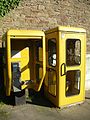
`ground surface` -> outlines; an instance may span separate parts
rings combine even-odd
[[[32,100],[31,102],[31,100],[27,100],[27,104],[18,106],[14,106],[8,105],[1,103],[0,106],[0,120],[90,120],[90,91],[87,91],[86,94],[86,98],[85,102],[79,105],[76,105],[69,107],[61,109],[57,108],[50,103],[50,102],[45,99],[41,97],[37,97],[37,94]]]

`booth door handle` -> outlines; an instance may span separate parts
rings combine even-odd
[[[62,76],[66,75],[66,64],[64,62],[61,66],[61,76]]]

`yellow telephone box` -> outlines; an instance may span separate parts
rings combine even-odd
[[[85,65],[86,43],[86,32],[83,28],[65,27],[59,26],[59,27],[49,30],[48,29],[45,33],[46,39],[46,75],[44,85],[45,94],[56,106],[61,107],[66,106],[72,104],[83,102],[85,98],[85,88],[84,90],[85,84]]]
[[[7,36],[3,39],[4,57],[4,82],[6,91],[6,95],[10,97],[11,91],[16,92],[22,91],[24,89],[28,87],[31,88],[36,89],[34,90],[39,91],[43,82],[45,76],[46,70],[45,50],[45,35],[43,31],[37,30],[9,30],[6,35]]]

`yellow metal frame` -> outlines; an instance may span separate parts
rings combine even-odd
[[[46,70],[46,63],[45,48],[45,35],[43,31],[37,30],[10,30],[7,32],[6,45],[6,55],[7,53],[6,60],[6,66],[7,64],[6,69],[4,72],[5,73],[4,77],[6,78],[5,82],[6,80],[5,86],[6,84],[6,95],[9,96],[10,96],[11,91],[12,77],[11,66],[11,62],[15,62],[17,61],[16,59],[12,59],[11,56],[11,39],[17,39],[15,40],[20,39],[30,39],[28,40],[33,39],[42,39],[43,51],[43,75],[41,80],[39,84],[33,84],[30,86],[28,87],[31,87],[37,91],[39,91],[41,87],[45,76]]]
[[[77,103],[82,102],[84,101],[85,97],[85,71],[86,59],[85,54],[86,56],[86,30],[81,28],[70,27],[58,26],[59,27],[49,30],[48,30],[45,32],[46,40],[53,38],[56,38],[57,44],[56,42],[57,46],[57,64],[56,69],[57,73],[56,92],[56,96],[53,96],[53,95],[49,93],[48,88],[49,87],[45,85],[44,90],[45,90],[45,94],[48,98],[49,99],[57,106],[59,107],[63,107],[68,105]],[[70,97],[71,96],[67,97],[65,95],[65,82],[66,76],[61,76],[61,67],[62,63],[66,63],[66,40],[71,38],[72,39],[80,39],[81,41],[81,64],[78,66],[70,66],[72,67],[66,66],[66,72],[70,70],[77,70],[77,69],[81,71],[81,84],[80,93],[78,95],[74,95]],[[48,78],[46,77],[45,81],[48,81]],[[46,63],[48,63],[47,57],[46,59]]]
[[[59,85],[58,87],[59,82],[58,78],[59,79],[58,73],[59,75],[59,72],[58,67],[59,69],[58,65],[59,67],[59,63],[58,59],[59,53],[58,48],[59,50],[58,45],[58,34],[55,30],[55,32],[50,32],[50,33],[45,35],[46,39],[46,44],[48,47],[48,40],[52,39],[53,37],[56,41],[56,57],[57,55],[56,60],[56,67],[54,67],[54,68],[48,65],[48,51],[46,51],[46,67],[52,69],[54,69],[56,73],[56,87],[55,85],[56,88],[55,93],[57,94],[53,95],[53,92],[51,95],[49,89],[49,85],[45,85],[48,84],[49,84],[48,77],[48,71],[46,71],[46,75],[44,83],[44,91],[46,98],[47,96],[49,100],[53,102],[56,106],[58,106],[59,94],[59,90],[58,92],[59,88]],[[46,32],[48,32],[47,30]]]

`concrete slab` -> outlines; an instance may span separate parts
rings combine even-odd
[[[28,103],[24,105],[16,106],[12,107],[14,106],[10,106],[6,105],[4,108],[6,112],[7,110],[9,117],[6,119],[3,120],[90,120],[90,91],[86,91],[86,97],[85,102],[81,104],[68,107],[61,109],[57,108],[53,105],[47,100],[43,98],[40,98],[36,99],[37,103],[30,102],[28,100]],[[45,103],[40,103],[42,101]]]

